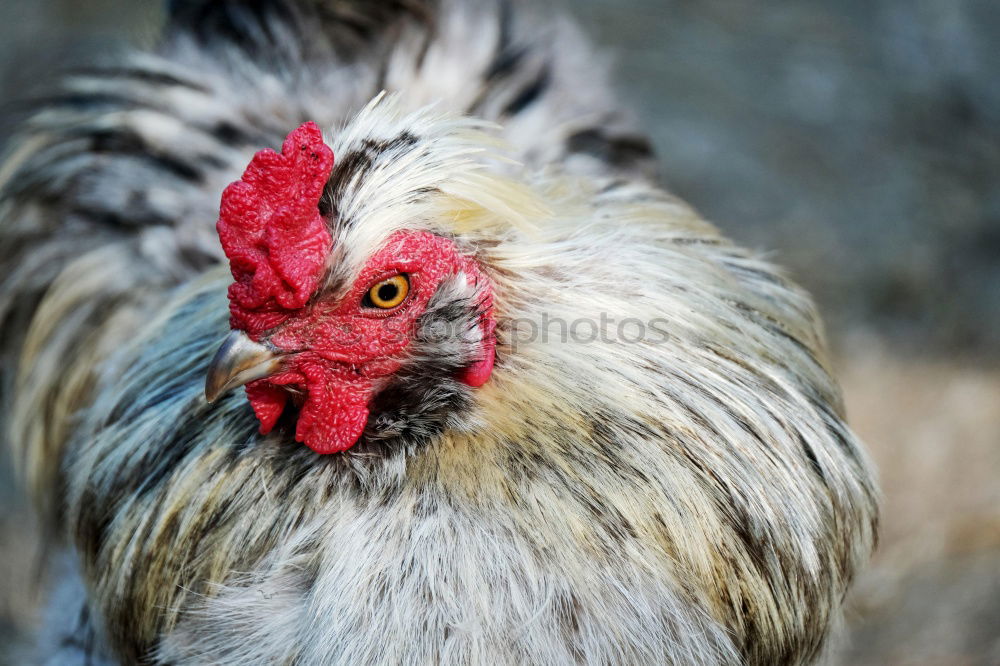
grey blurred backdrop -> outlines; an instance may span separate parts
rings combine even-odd
[[[766,3],[750,0],[576,0],[566,6],[614,62],[620,92],[643,120],[660,158],[664,183],[742,243],[767,250],[816,295],[828,323],[854,426],[868,442],[881,470],[886,500],[882,545],[852,596],[844,640],[833,661],[846,664],[1000,664],[1000,185],[1000,3],[995,0],[792,0]],[[22,101],[60,66],[151,39],[161,17],[159,0],[0,0],[0,140],[5,140],[23,109]],[[38,556],[37,536],[8,472],[0,469],[0,641],[13,642],[32,628],[37,598],[31,564]]]

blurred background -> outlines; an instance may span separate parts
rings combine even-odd
[[[881,547],[850,597],[845,634],[832,658],[836,664],[1000,664],[1000,4],[994,0],[792,0],[767,3],[750,0],[575,0],[567,7],[614,62],[620,92],[644,123],[659,154],[664,183],[743,244],[765,250],[815,294],[826,319],[853,426],[867,442],[880,470],[885,498]],[[151,38],[160,19],[160,0],[0,0],[0,141],[5,140],[20,113],[15,102],[64,63],[76,63]],[[37,536],[5,464],[0,464],[0,647],[15,641],[33,626],[36,599],[32,565],[39,556]]]

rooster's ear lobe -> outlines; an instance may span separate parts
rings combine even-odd
[[[496,350],[495,323],[492,307],[490,304],[480,319],[480,325],[482,329],[482,357],[460,373],[458,379],[469,386],[477,388],[485,384],[491,376],[494,367]]]
[[[495,359],[495,346],[491,344],[485,357],[467,368],[459,375],[459,380],[473,388],[477,388],[485,384],[491,376]]]

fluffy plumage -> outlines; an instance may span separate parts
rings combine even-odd
[[[29,123],[3,168],[2,313],[9,432],[31,490],[80,565],[88,640],[79,649],[130,663],[562,663],[791,664],[812,661],[825,643],[851,576],[872,548],[876,513],[871,468],[849,428],[825,358],[819,323],[809,298],[770,264],[734,245],[650,179],[648,152],[615,102],[579,34],[561,18],[543,22],[509,2],[177,2],[161,45],[120,63],[76,72]],[[289,422],[262,436],[242,393],[208,406],[202,395],[205,369],[227,326],[227,274],[214,228],[220,193],[260,147],[277,147],[287,132],[309,118],[324,128],[337,161],[323,201],[335,247],[326,289],[345,289],[370,257],[398,231],[426,231],[449,238],[491,279],[497,324],[497,363],[489,383],[474,389],[455,378],[475,357],[481,294],[460,275],[441,284],[393,381],[374,401],[362,441],[343,453],[321,457],[294,443]],[[628,332],[637,320],[649,327],[640,341]],[[465,324],[436,333],[437,321]]]

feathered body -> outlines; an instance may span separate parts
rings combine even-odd
[[[811,301],[773,266],[734,245],[650,179],[648,153],[607,89],[578,33],[562,21],[544,23],[505,2],[424,3],[276,2],[179,2],[158,49],[75,74],[29,124],[5,165],[2,240],[4,342],[11,441],[44,514],[79,560],[90,643],[64,642],[63,651],[97,651],[126,663],[565,663],[788,664],[809,662],[820,652],[854,571],[872,549],[876,513],[871,469],[844,419]],[[394,233],[417,230],[449,239],[489,277],[496,316],[496,366],[488,383],[476,389],[454,379],[477,339],[432,334],[435,322],[462,323],[475,313],[476,289],[463,280],[447,280],[432,299],[394,380],[376,397],[360,443],[342,453],[322,457],[294,442],[289,423],[263,436],[241,391],[208,405],[203,397],[204,371],[227,328],[227,273],[215,229],[220,193],[261,146],[277,147],[287,132],[309,118],[321,126],[337,160],[322,199],[334,244],[325,283],[335,298]]]

